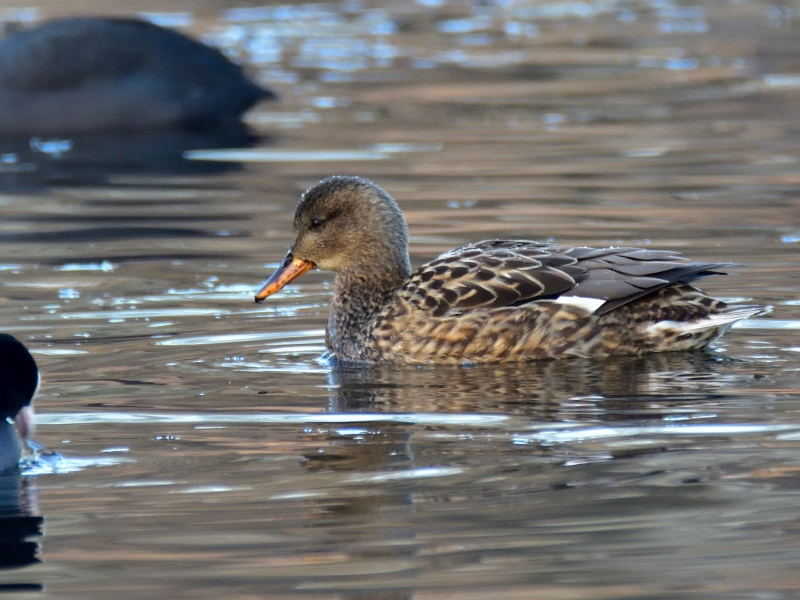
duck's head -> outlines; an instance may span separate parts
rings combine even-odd
[[[294,241],[282,264],[256,295],[256,301],[260,302],[312,268],[341,272],[357,272],[365,278],[387,275],[394,279],[403,279],[410,273],[407,227],[401,211],[393,199],[382,189],[370,181],[358,177],[334,176],[322,181],[304,193],[295,211],[293,223]]]
[[[20,435],[23,439],[28,439],[34,434],[34,414],[32,404],[32,400],[38,388],[40,379],[39,372],[34,359],[24,345],[11,335],[5,334],[0,334],[0,419],[10,418],[14,420]]]

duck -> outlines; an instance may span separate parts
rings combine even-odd
[[[705,294],[690,283],[700,278],[723,273],[730,263],[689,261],[676,252],[632,247],[581,247],[522,240],[484,240],[449,251],[412,272],[408,250],[408,226],[395,200],[375,183],[356,176],[330,176],[303,193],[292,218],[294,239],[282,263],[254,296],[259,303],[314,267],[336,273],[326,332],[326,347],[332,361],[361,363],[462,364],[516,362],[573,357],[605,357],[613,355],[705,349],[737,321],[769,312],[767,306],[729,305]]]
[[[239,124],[240,115],[260,100],[274,99],[277,95],[249,80],[240,67],[229,60],[219,51],[171,30],[136,18],[72,17],[49,21],[29,29],[11,31],[0,44],[0,135],[64,135],[114,131],[139,131],[166,128],[200,130]]]
[[[16,468],[19,463],[21,452],[20,437],[23,442],[29,442],[35,431],[35,419],[32,401],[39,387],[40,375],[35,361],[28,350],[19,340],[8,334],[0,334],[0,473]],[[14,425],[10,424],[13,419]]]

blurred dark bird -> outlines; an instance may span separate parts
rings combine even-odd
[[[26,441],[34,434],[34,415],[32,400],[38,388],[40,378],[37,366],[33,358],[24,345],[11,335],[0,333],[0,473],[16,466],[19,462],[21,449],[18,436],[8,419],[13,419],[22,440]]]
[[[12,32],[0,42],[0,135],[45,135],[113,131],[139,131],[159,128],[208,129],[237,124],[242,113],[259,101],[276,98],[274,94],[250,81],[239,66],[232,63],[221,52],[171,30],[141,20],[120,18],[78,17],[51,21],[31,29]]]

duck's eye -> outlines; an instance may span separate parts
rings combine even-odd
[[[316,230],[320,229],[323,225],[325,221],[322,219],[316,218],[311,220],[310,225],[310,229],[315,230]]]

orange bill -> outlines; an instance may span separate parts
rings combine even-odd
[[[280,267],[271,276],[255,296],[255,300],[257,303],[262,301],[271,295],[277,292],[290,282],[315,266],[314,263],[293,257],[292,253],[288,253]]]

